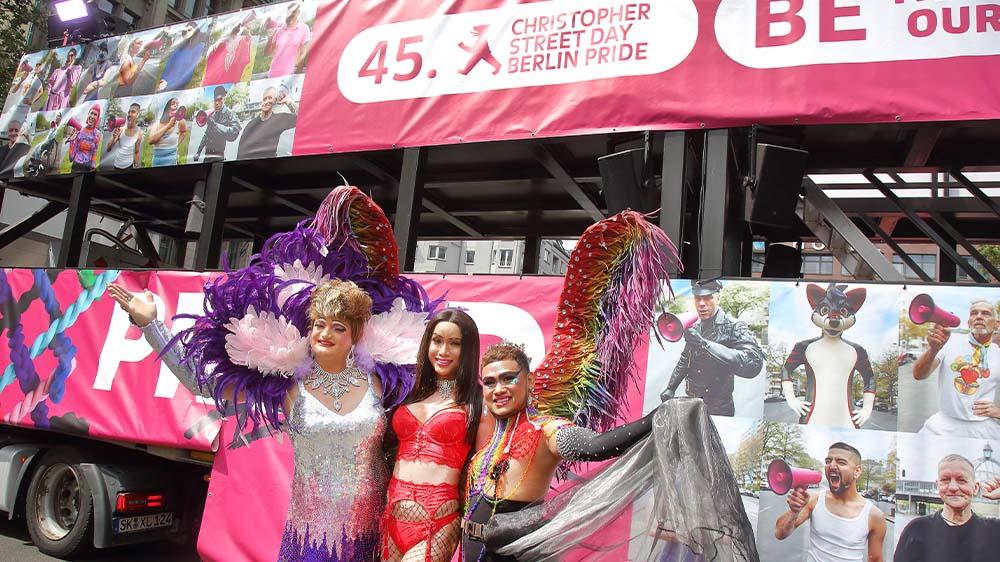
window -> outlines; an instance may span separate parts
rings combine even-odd
[[[801,273],[804,275],[832,275],[833,271],[833,260],[832,255],[822,254],[807,254],[802,256],[802,262]]]
[[[988,280],[990,279],[990,274],[978,263],[970,256],[962,256],[964,260]],[[959,265],[956,269],[956,281],[972,281],[972,277]]]
[[[475,250],[465,250],[465,264],[470,265],[474,264],[475,260]]]
[[[936,278],[936,255],[932,254],[910,254],[910,258],[932,279]],[[892,261],[895,269],[907,279],[920,279],[918,273],[912,270],[902,259],[899,255],[893,255]]]
[[[545,264],[550,262],[550,253],[548,249],[543,249],[542,254],[542,260]]]
[[[759,273],[763,271],[764,264],[765,258],[765,252],[754,251],[752,255],[751,268],[752,273]],[[754,244],[756,245],[756,241]]]
[[[513,255],[513,249],[503,249],[499,251],[499,267],[506,268],[512,267]]]
[[[428,259],[437,260],[446,260],[446,247],[441,246],[431,245],[428,252]]]

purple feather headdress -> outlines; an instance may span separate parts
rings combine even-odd
[[[307,373],[313,362],[307,341],[309,326],[308,311],[313,288],[330,279],[353,281],[373,299],[372,315],[355,350],[357,366],[379,376],[383,387],[383,405],[388,408],[400,404],[413,385],[416,350],[425,322],[441,301],[431,301],[420,284],[398,275],[397,249],[390,224],[379,207],[354,186],[336,187],[325,199],[311,225],[300,224],[292,231],[271,236],[249,265],[206,284],[203,315],[187,315],[195,324],[177,336],[185,351],[184,359],[193,363],[200,383],[208,387],[221,408],[223,396],[233,396],[246,405],[246,417],[257,427],[262,423],[277,429],[287,392]]]

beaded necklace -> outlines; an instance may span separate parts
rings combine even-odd
[[[529,473],[534,460],[539,440],[543,434],[543,426],[549,422],[560,418],[540,414],[535,408],[529,407],[516,415],[513,419],[509,418],[498,420],[491,441],[474,456],[470,464],[466,516],[467,521],[479,504],[486,496],[486,489],[489,481],[493,480],[495,498],[492,504],[491,519],[495,514],[496,507],[500,502],[514,497]],[[497,493],[504,488],[504,476],[509,466],[510,459],[520,459],[527,456],[529,460],[520,477],[511,490],[505,494]]]

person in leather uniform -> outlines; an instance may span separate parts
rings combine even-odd
[[[765,356],[746,323],[729,317],[719,306],[722,283],[717,280],[695,283],[692,292],[699,320],[684,332],[685,345],[667,386],[660,396],[663,401],[671,399],[682,382],[686,379],[686,396],[701,398],[705,403],[711,415],[733,416],[736,412],[733,398],[734,376],[750,379],[755,377],[761,372]]]

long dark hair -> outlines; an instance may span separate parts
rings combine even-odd
[[[169,117],[170,107],[171,103],[176,100],[177,100],[179,104],[179,98],[175,97],[171,97],[165,104],[161,113],[160,123],[165,123],[169,121]]]
[[[478,327],[468,314],[458,309],[445,309],[436,314],[428,323],[422,337],[417,357],[415,385],[403,402],[403,406],[421,401],[437,392],[437,375],[428,358],[429,347],[435,327],[442,322],[450,322],[456,324],[460,329],[462,340],[456,380],[455,402],[467,408],[467,429],[466,438],[470,446],[474,447],[483,405],[482,389],[479,379],[478,361],[480,344]]]

